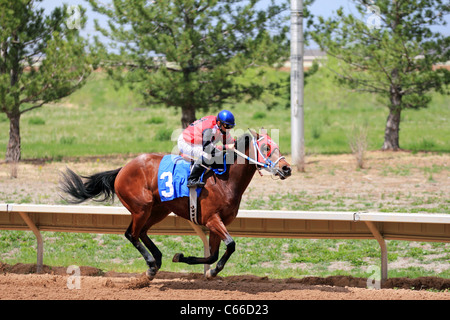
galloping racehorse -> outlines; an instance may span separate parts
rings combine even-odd
[[[86,177],[81,177],[69,169],[63,176],[61,189],[73,198],[67,201],[74,203],[80,203],[86,200],[103,195],[98,201],[104,201],[113,198],[115,194],[132,215],[132,221],[124,235],[143,256],[149,268],[146,273],[149,278],[153,279],[162,263],[162,254],[156,246],[148,236],[147,231],[155,224],[161,221],[171,212],[185,219],[189,219],[189,201],[187,197],[182,197],[162,203],[158,189],[158,168],[163,156],[162,154],[143,154],[132,160],[122,168],[99,173]],[[224,241],[226,245],[226,250],[214,269],[210,269],[206,274],[208,278],[216,276],[223,268],[228,259],[235,250],[235,243],[225,227],[236,218],[243,193],[257,170],[265,169],[274,175],[284,179],[291,175],[291,168],[288,162],[281,155],[277,144],[265,133],[258,134],[254,131],[250,131],[237,139],[233,158],[234,162],[228,165],[225,174],[205,177],[206,183],[198,199],[198,224],[205,226],[210,230],[209,243],[211,253],[209,257],[186,257],[180,253],[175,254],[172,261],[190,264],[213,264],[218,260],[220,241]]]

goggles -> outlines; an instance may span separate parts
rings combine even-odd
[[[231,129],[235,127],[235,125],[233,124],[229,124],[222,122],[221,121],[222,126],[226,129]]]

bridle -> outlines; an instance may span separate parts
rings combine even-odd
[[[258,141],[252,134],[252,143],[254,150],[254,154],[257,159],[257,154],[259,153],[264,161],[265,162],[261,162],[257,160],[251,158],[245,154],[241,152],[235,148],[234,151],[237,155],[242,157],[243,158],[256,165],[258,170],[260,171],[263,169],[274,175],[277,173],[280,173],[280,171],[276,166],[280,160],[285,159],[285,157],[281,156],[275,161],[274,162],[269,159],[271,153],[272,153],[277,149],[271,150],[270,154],[268,154],[268,157],[264,156],[257,142],[265,137],[261,137]]]

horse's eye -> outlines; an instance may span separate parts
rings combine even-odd
[[[266,154],[270,152],[270,146],[266,145],[265,144],[262,148],[262,152],[266,153]]]

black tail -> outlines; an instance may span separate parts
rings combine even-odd
[[[115,170],[107,171],[88,176],[80,176],[71,170],[67,168],[66,173],[62,173],[62,178],[60,182],[60,189],[65,193],[71,196],[71,199],[67,199],[63,197],[67,202],[75,204],[81,203],[89,199],[94,198],[103,194],[105,196],[101,199],[97,199],[94,201],[102,202],[110,199],[114,201],[114,196],[115,192],[114,187],[114,181],[121,168]],[[82,178],[86,180],[83,182]]]

